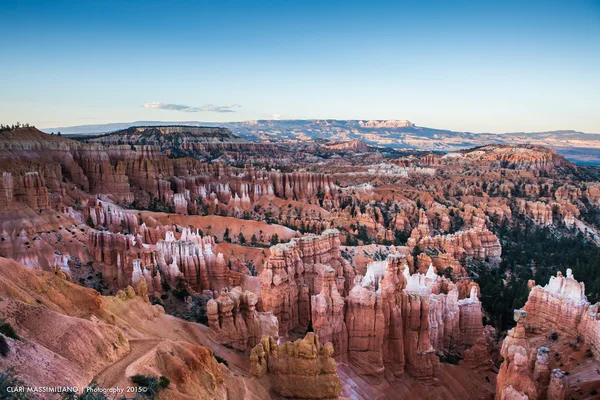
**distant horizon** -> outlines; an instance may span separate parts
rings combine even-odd
[[[147,120],[125,121],[58,126],[52,127],[35,127],[42,131],[50,133],[52,131],[56,132],[62,130],[72,130],[76,128],[108,127],[114,125],[119,125],[114,130],[125,129],[121,126],[133,127],[134,126],[153,126],[162,124],[167,125],[188,125],[192,126],[200,124],[207,124],[207,126],[215,126],[231,124],[239,124],[257,121],[266,122],[317,121],[336,121],[340,122],[363,121],[376,121],[387,122],[391,121],[408,122],[412,123],[417,128],[423,128],[444,131],[473,134],[506,134],[560,132],[573,132],[591,135],[595,135],[600,134],[600,132],[587,132],[571,129],[560,128],[541,131],[528,131],[524,130],[518,131],[495,132],[491,131],[478,131],[458,130],[439,127],[434,127],[415,123],[409,119],[348,119],[326,118],[287,118],[285,119],[265,119],[243,120],[217,121],[183,120],[170,121],[162,120]],[[107,133],[111,131],[98,131],[98,133]],[[28,123],[26,121],[21,123]]]

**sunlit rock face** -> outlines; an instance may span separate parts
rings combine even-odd
[[[219,291],[227,287],[230,283],[229,271],[222,254],[214,254],[215,245],[214,238],[210,236],[202,237],[198,234],[188,229],[184,229],[180,239],[176,240],[172,232],[167,232],[165,240],[159,240],[156,245],[157,259],[158,264],[165,273],[165,278],[174,285],[178,276],[182,276],[196,291],[208,290]]]
[[[293,240],[286,244],[280,244],[270,248],[270,255],[260,276],[263,306],[264,310],[273,312],[279,321],[280,334],[284,334],[295,327],[302,326],[306,327],[311,319],[311,314],[309,306],[310,296],[322,294],[325,276],[327,273],[327,286],[330,291],[334,285],[339,296],[346,294],[353,285],[354,273],[348,262],[340,256],[340,248],[339,232],[335,230],[329,230],[318,236],[308,236]],[[330,313],[340,306],[331,307]]]
[[[543,331],[550,329],[564,332],[570,335],[575,336],[584,311],[590,306],[585,295],[585,285],[575,280],[570,269],[568,269],[565,277],[559,271],[556,277],[551,277],[549,283],[543,287],[539,286],[534,286],[530,293],[528,300],[523,309],[528,312],[527,326],[531,328]]]
[[[327,268],[324,273],[321,292],[317,295],[311,296],[312,314],[312,324],[314,331],[324,343],[331,342],[334,347],[334,356],[343,355],[344,359],[347,352],[348,346],[347,342],[348,338],[348,334],[343,312],[344,308],[344,299],[339,293],[337,288],[335,272],[332,268]]]
[[[558,369],[550,370],[550,349],[544,346],[536,348],[531,348],[524,329],[529,317],[526,311],[520,310],[515,310],[514,318],[517,323],[516,327],[510,330],[502,345],[501,354],[504,359],[499,372],[496,383],[496,399],[510,399],[514,398],[541,399],[547,398],[558,399],[565,399],[565,388],[566,382],[564,373]]]
[[[247,351],[257,345],[263,336],[278,337],[278,321],[271,312],[256,312],[256,306],[259,296],[249,291],[244,291],[237,287],[230,290],[224,289],[216,299],[210,299],[207,304],[207,315],[212,336],[217,342],[241,351]]]
[[[564,338],[576,344],[570,349],[577,349],[579,343],[590,348],[591,354],[596,360],[600,359],[597,348],[600,341],[600,321],[598,317],[598,305],[590,305],[586,298],[584,284],[576,280],[571,270],[567,269],[565,277],[560,271],[556,276],[551,277],[549,283],[542,287],[530,281],[531,290],[527,301],[522,310],[515,310],[516,327],[510,330],[502,345],[501,355],[504,359],[498,375],[496,395],[497,399],[526,397],[532,399],[565,399],[567,394],[567,373],[551,366],[553,360],[560,360],[564,357],[571,361],[574,356],[555,352],[553,358],[550,357],[552,351],[546,345],[536,348],[529,345],[534,341],[539,342],[539,338],[554,337],[553,341],[547,341],[551,347],[554,341]],[[597,368],[592,364],[587,364],[586,368]],[[566,362],[565,368],[570,367],[570,362]]]
[[[474,368],[491,368],[489,352],[483,333],[481,305],[477,296],[478,288],[473,285],[468,298],[458,300],[459,293],[455,284],[435,274],[433,265],[429,267],[427,274],[410,274],[405,256],[388,256],[387,261],[369,263],[364,277],[357,277],[357,283],[346,298],[346,311],[345,318],[348,334],[348,359],[362,374],[382,376],[386,371],[400,378],[406,370],[413,377],[426,380],[434,378],[439,367],[438,355],[460,354],[480,343],[472,357],[473,361],[470,365]]]
[[[260,342],[252,350],[250,356],[252,374],[257,377],[268,377],[273,389],[279,396],[303,399],[325,399],[338,398],[342,391],[342,384],[336,370],[336,361],[332,358],[333,346],[330,342],[322,345],[319,337],[312,333],[307,333],[305,338],[279,345],[273,337],[263,336]]]

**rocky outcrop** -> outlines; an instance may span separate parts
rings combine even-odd
[[[332,358],[333,352],[333,345],[329,343],[321,345],[318,336],[312,333],[307,333],[304,339],[300,339],[296,341],[278,345],[273,337],[264,336],[259,344],[252,349],[250,357],[252,374],[257,377],[267,376],[275,393],[279,396],[302,399],[331,399],[338,398],[342,391],[342,384],[336,371],[336,361]]]
[[[536,349],[529,346],[529,342],[526,336],[526,322],[529,317],[527,312],[522,310],[515,310],[514,318],[517,323],[516,327],[510,330],[502,345],[501,354],[504,359],[497,378],[497,384],[496,399],[509,399],[513,398],[540,399],[550,398],[555,399],[565,399],[565,391],[566,383],[563,372],[557,369],[551,371],[550,364],[550,350],[546,347],[542,346]]]
[[[406,370],[413,376],[419,379],[430,379],[434,376],[439,365],[439,360],[431,343],[429,319],[430,305],[429,296],[407,289],[403,297],[403,310],[402,308],[404,345],[406,365]]]
[[[560,352],[551,350],[556,341],[561,339],[569,342],[567,349],[579,350],[580,342],[589,347],[595,359],[600,359],[598,351],[600,324],[597,313],[598,305],[590,305],[585,295],[585,286],[574,279],[571,270],[567,270],[565,278],[559,271],[545,287],[535,286],[535,282],[530,281],[531,291],[527,302],[522,310],[515,310],[516,327],[510,330],[502,346],[501,355],[504,359],[497,380],[496,399],[508,398],[514,392],[532,399],[565,399],[569,390],[567,379],[568,372],[555,368],[561,358],[573,359],[571,355],[564,354],[566,347],[558,347]],[[544,338],[554,338],[543,346],[531,348],[533,342],[539,343],[540,336]],[[569,361],[564,367],[569,369]],[[550,357],[553,351],[555,356]],[[562,361],[559,366],[563,368]]]
[[[207,315],[212,336],[217,342],[241,351],[249,350],[258,344],[262,336],[278,337],[278,325],[277,320],[271,312],[256,312],[256,306],[259,296],[249,291],[244,291],[237,287],[230,290],[223,290],[218,298],[209,300],[207,304]]]
[[[551,225],[553,221],[553,215],[551,206],[543,202],[539,201],[535,201],[535,202],[519,199],[518,202],[519,211],[520,213],[530,217],[532,219],[538,224],[543,225]]]
[[[566,164],[566,160],[551,149],[539,146],[529,145],[510,146],[506,145],[487,145],[472,150],[465,153],[465,157],[484,163],[488,163],[492,166],[519,170],[548,171],[554,170],[557,167]]]
[[[334,356],[346,355],[348,347],[348,334],[344,318],[344,298],[339,294],[336,282],[336,274],[334,269],[329,267],[325,269],[322,284],[322,288],[320,294],[311,296],[312,320],[312,325],[315,333],[324,343],[329,342],[333,343],[334,352]]]
[[[12,174],[9,172],[3,172],[0,178],[0,199],[7,207],[14,201],[14,180]]]
[[[121,162],[112,163],[107,153],[103,151],[100,147],[79,148],[74,157],[83,171],[89,182],[91,193],[100,195],[104,194],[114,198],[116,202],[124,204],[131,204],[134,200],[134,196],[131,190],[126,172],[125,164]]]
[[[458,260],[463,260],[468,257],[484,260],[499,260],[502,250],[498,237],[492,232],[484,228],[482,229],[474,228],[466,231],[460,231],[455,234],[432,236],[427,236],[420,239],[416,244],[421,249],[428,249],[426,248],[438,249]]]
[[[192,289],[198,291],[209,290],[218,292],[231,285],[231,278],[227,264],[222,254],[214,254],[215,243],[212,236],[203,237],[186,227],[180,235],[180,239],[176,240],[174,233],[170,230],[165,232],[165,239],[158,240],[154,249],[143,243],[142,235],[123,234],[91,230],[88,234],[88,247],[94,259],[102,264],[102,272],[110,282],[116,282],[117,288],[123,288],[129,285],[137,286],[141,278],[145,279],[149,294],[163,291],[162,285],[163,281],[175,286],[180,276]],[[120,211],[110,211],[111,217],[116,215],[115,219],[131,223],[136,220],[129,213],[125,219]],[[102,220],[101,213],[95,213],[97,219],[111,225],[111,218]]]
[[[102,201],[92,198],[84,208],[82,213],[84,221],[90,222],[93,227],[108,229],[110,232],[117,233],[137,233],[138,225],[138,219],[135,213],[127,212],[117,206],[106,206]]]
[[[543,287],[539,286],[533,287],[529,295],[528,300],[523,308],[529,315],[526,322],[526,327],[539,331],[546,331],[550,329],[557,331],[563,332],[572,336],[576,336],[583,312],[588,308],[589,304],[585,295],[585,285],[576,281],[570,269],[567,269],[567,274],[565,278],[560,271],[556,277],[551,277],[549,283]]]
[[[501,354],[504,359],[497,378],[496,391],[496,400],[512,398],[516,393],[529,399],[537,399],[538,395],[535,383],[532,378],[532,373],[530,359],[530,349],[525,334],[525,326],[524,321],[527,317],[527,312],[519,310],[515,310],[514,318],[517,323],[516,327],[510,330],[502,345]]]
[[[284,334],[293,328],[299,325],[299,308],[300,302],[298,297],[299,289],[295,278],[303,273],[303,264],[299,254],[295,249],[295,242],[291,242],[286,245],[282,244],[274,246],[270,248],[270,257],[266,262],[265,267],[260,275],[261,283],[261,290],[264,310],[268,311],[272,311],[279,321],[279,328],[280,334]],[[308,296],[308,289],[305,294]],[[308,311],[305,306],[304,311]]]
[[[88,248],[94,259],[103,265],[102,274],[111,282],[116,281],[117,287],[122,288],[126,287],[131,284],[133,274],[134,260],[143,258],[150,262],[152,254],[144,249],[141,238],[127,233],[127,235],[105,231],[90,231],[88,234]]]
[[[18,177],[16,184],[14,187],[14,197],[28,206],[35,210],[40,210],[47,209],[49,206],[48,190],[44,178],[37,172],[28,172],[23,175]]]
[[[412,230],[410,238],[408,239],[407,246],[412,247],[416,246],[420,241],[423,238],[429,237],[431,234],[431,229],[429,225],[429,220],[424,210],[420,208],[419,213],[419,221],[417,226]]]
[[[456,344],[464,350],[465,349],[475,345],[482,336],[483,335],[482,310],[482,305],[478,297],[478,287],[473,286],[471,289],[470,296],[464,299],[458,300],[459,316],[459,322],[460,342]]]
[[[590,183],[587,187],[584,193],[589,202],[595,205],[600,205],[600,184],[596,183]]]
[[[600,304],[596,304],[588,307],[581,317],[581,321],[578,327],[578,332],[584,340],[587,343],[591,345],[591,350],[596,360],[600,360]]]
[[[559,272],[556,277],[551,277],[549,283],[543,287],[535,285],[534,281],[530,281],[531,292],[523,309],[530,315],[526,322],[527,328],[533,332],[539,334],[547,333],[551,331],[567,335],[574,338],[579,337],[589,346],[595,359],[600,360],[600,315],[598,311],[600,304],[591,305],[587,300],[584,283],[576,281],[571,270],[567,268],[566,277]]]
[[[360,374],[381,376],[384,371],[383,355],[384,335],[386,323],[384,315],[381,295],[360,285],[355,285],[346,300],[347,305],[345,319],[348,332],[348,359],[358,370]],[[402,335],[401,315],[397,315],[399,323],[399,331],[400,337],[398,343],[403,346]],[[404,359],[403,351],[396,355]]]
[[[348,332],[348,359],[361,374],[380,376],[387,372],[399,377],[405,370],[417,378],[427,380],[434,377],[439,365],[438,356],[461,355],[467,350],[475,346],[483,335],[481,304],[477,297],[477,287],[473,286],[469,299],[458,300],[458,290],[452,282],[437,276],[431,266],[426,275],[416,273],[410,276],[405,258],[400,255],[390,255],[386,262],[376,262],[369,264],[366,275],[358,281],[346,299],[346,309],[345,320]],[[490,366],[489,350],[487,344],[476,349],[474,368],[487,364],[486,369]]]
[[[582,198],[583,193],[581,189],[575,186],[566,184],[556,189],[554,197],[557,201],[562,202],[575,202]]]
[[[182,233],[180,240],[176,240],[173,232],[167,232],[165,239],[156,242],[157,262],[163,272],[164,277],[168,282],[175,283],[177,277],[182,276],[193,289],[198,291],[209,290],[218,291],[230,285],[229,269],[222,254],[214,254],[215,240],[211,235],[203,237],[187,228]]]
[[[323,287],[323,281],[326,270],[332,269],[336,286],[340,295],[345,295],[350,289],[353,283],[354,271],[347,261],[340,256],[339,230],[328,230],[318,236],[310,235],[271,247],[270,255],[260,276],[263,307],[265,311],[273,311],[279,321],[280,334],[284,334],[297,326],[306,326],[311,318],[309,305],[310,296],[320,294]]]

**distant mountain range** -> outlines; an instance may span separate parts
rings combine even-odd
[[[521,132],[500,134],[460,132],[422,127],[417,126],[408,121],[388,120],[259,120],[253,121],[216,123],[192,121],[167,122],[161,121],[139,121],[128,123],[118,123],[49,128],[41,129],[46,132],[60,132],[67,135],[77,134],[82,135],[107,133],[133,126],[164,125],[215,126],[230,128],[235,135],[251,140],[274,142],[289,140],[300,141],[323,139],[342,141],[359,139],[370,145],[404,149],[451,151],[488,144],[532,144],[548,146],[572,161],[581,164],[600,165],[600,134],[595,134],[566,130],[542,132]]]

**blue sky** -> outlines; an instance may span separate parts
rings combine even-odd
[[[0,122],[26,122],[45,127],[145,120],[180,121],[232,121],[275,118],[408,119],[420,126],[479,132],[533,131],[569,129],[600,133],[600,1],[412,1],[408,2],[350,1],[113,1],[0,1]]]

